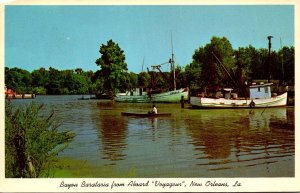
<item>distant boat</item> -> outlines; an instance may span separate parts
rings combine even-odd
[[[11,89],[8,89],[5,84],[5,92],[4,92],[6,100],[7,99],[34,99],[36,97],[35,94],[18,94]]]
[[[124,95],[120,94],[115,97],[115,101],[118,102],[138,103],[179,103],[182,96],[186,101],[188,98],[188,90],[186,89],[176,89],[178,90],[171,91],[148,95],[149,94],[137,95]]]
[[[80,97],[82,98],[78,98],[78,100],[90,100],[90,98]]]
[[[121,115],[126,116],[142,117],[152,117],[167,116],[171,116],[171,113],[160,113],[156,114],[146,113],[136,113],[126,112],[122,112]]]
[[[277,96],[271,96],[271,88],[272,83],[262,83],[259,85],[253,85],[249,87],[250,97],[242,98],[238,98],[236,93],[226,93],[224,99],[223,97],[217,98],[210,97],[192,96],[190,98],[190,103],[192,107],[201,108],[261,108],[274,107],[287,106],[287,92]]]

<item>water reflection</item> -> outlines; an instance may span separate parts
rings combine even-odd
[[[45,104],[48,109],[53,109],[62,123],[62,128],[71,129],[77,136],[67,149],[60,155],[85,160],[95,166],[114,168],[120,173],[125,174],[129,173],[134,177],[271,177],[294,176],[295,135],[294,108],[239,109],[221,109],[207,110],[181,109],[179,104],[157,104],[159,112],[171,112],[172,116],[168,117],[146,118],[123,117],[120,112],[148,112],[152,104],[137,104],[115,103],[96,100],[76,100],[82,96],[37,96],[36,102]],[[16,103],[28,103],[27,99],[13,102]],[[97,177],[104,177],[100,171]]]
[[[275,119],[276,120],[286,121],[287,119],[287,112],[286,108],[275,108],[271,109],[253,109],[249,111],[249,125],[251,130],[266,131],[270,131],[270,122]]]
[[[102,103],[97,103],[98,107],[100,107],[100,112],[97,122],[98,120],[98,124],[99,137],[101,142],[101,146],[100,148],[102,152],[103,156],[102,159],[107,159],[111,161],[116,161],[125,159],[126,155],[125,153],[124,153],[127,146],[127,138],[128,132],[127,123],[118,115],[114,114],[112,110],[113,106],[111,103],[104,104]]]
[[[211,166],[209,170],[223,170],[236,168],[251,167],[260,165],[264,165],[265,172],[269,173],[269,164],[278,162],[282,159],[291,159],[294,155],[294,133],[293,129],[286,130],[286,127],[279,128],[287,133],[284,135],[274,130],[272,123],[280,121],[281,122],[287,124],[287,108],[278,108],[273,109],[234,110],[215,110],[203,112],[199,117],[199,121],[191,120],[187,120],[186,124],[188,132],[192,139],[191,144],[193,144],[196,152],[197,158],[200,162],[197,164],[200,166]]]
[[[155,118],[150,118],[151,120],[151,124],[153,129],[156,130],[157,130],[157,124],[158,120],[155,116]]]
[[[210,159],[225,158],[229,156],[230,152],[230,140],[232,133],[232,128],[228,128],[226,125],[226,116],[222,113],[214,116],[210,118],[209,116],[200,114],[198,120],[188,120],[186,123],[187,130],[192,139],[191,143],[195,146],[195,150],[198,151],[198,159],[204,159],[208,158]],[[224,127],[220,127],[221,124]],[[219,123],[217,124],[214,123]]]

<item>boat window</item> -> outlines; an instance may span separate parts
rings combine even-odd
[[[268,87],[265,87],[265,93],[268,93]]]

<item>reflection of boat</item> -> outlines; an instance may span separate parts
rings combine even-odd
[[[188,90],[186,89],[177,89],[177,90],[166,92],[155,94],[147,95],[135,95],[131,96],[127,95],[118,95],[115,97],[115,101],[120,102],[142,103],[156,102],[175,103],[179,103],[181,99],[182,95],[186,101],[187,97],[188,99]]]
[[[287,116],[287,108],[283,107],[277,107],[279,108],[265,109],[255,109],[250,111],[248,119],[249,119],[249,128],[252,130],[269,130],[273,127],[270,126],[270,124],[274,124],[283,123],[287,125],[288,125]],[[282,127],[285,129],[287,128]]]
[[[236,94],[230,93],[226,95],[225,93],[225,98],[212,98],[196,96],[192,96],[190,99],[190,102],[193,107],[206,108],[248,108],[248,107],[252,108],[261,107],[265,108],[268,107],[273,107],[286,106],[287,102],[287,91],[283,94],[276,96],[271,97],[271,90],[270,85],[271,87],[272,83],[266,83],[268,84],[253,85],[249,87],[250,95],[250,97],[242,98],[238,98]]]
[[[120,113],[124,116],[129,116],[144,117],[152,117],[167,116],[171,116],[171,113],[160,113],[156,114],[146,113],[135,113],[125,112]]]

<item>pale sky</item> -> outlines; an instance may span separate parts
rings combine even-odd
[[[186,6],[179,5],[173,6],[166,5],[150,6],[74,6],[26,6],[6,5],[5,10],[5,66],[10,68],[17,67],[31,71],[43,67],[47,69],[51,66],[59,70],[80,68],[95,71],[101,68],[95,64],[96,59],[100,57],[99,49],[101,44],[105,44],[110,38],[124,50],[128,71],[137,73],[142,71],[142,63],[144,59],[144,72],[150,66],[168,61],[171,55],[171,32],[172,32],[175,63],[184,66],[192,62],[192,56],[197,48],[205,46],[213,36],[226,37],[231,43],[234,49],[251,45],[257,48],[268,48],[267,36],[272,35],[272,48],[276,50],[280,49],[280,37],[284,46],[294,46],[294,5],[248,5],[222,6],[208,5]],[[168,70],[170,66],[166,65],[163,70]]]

